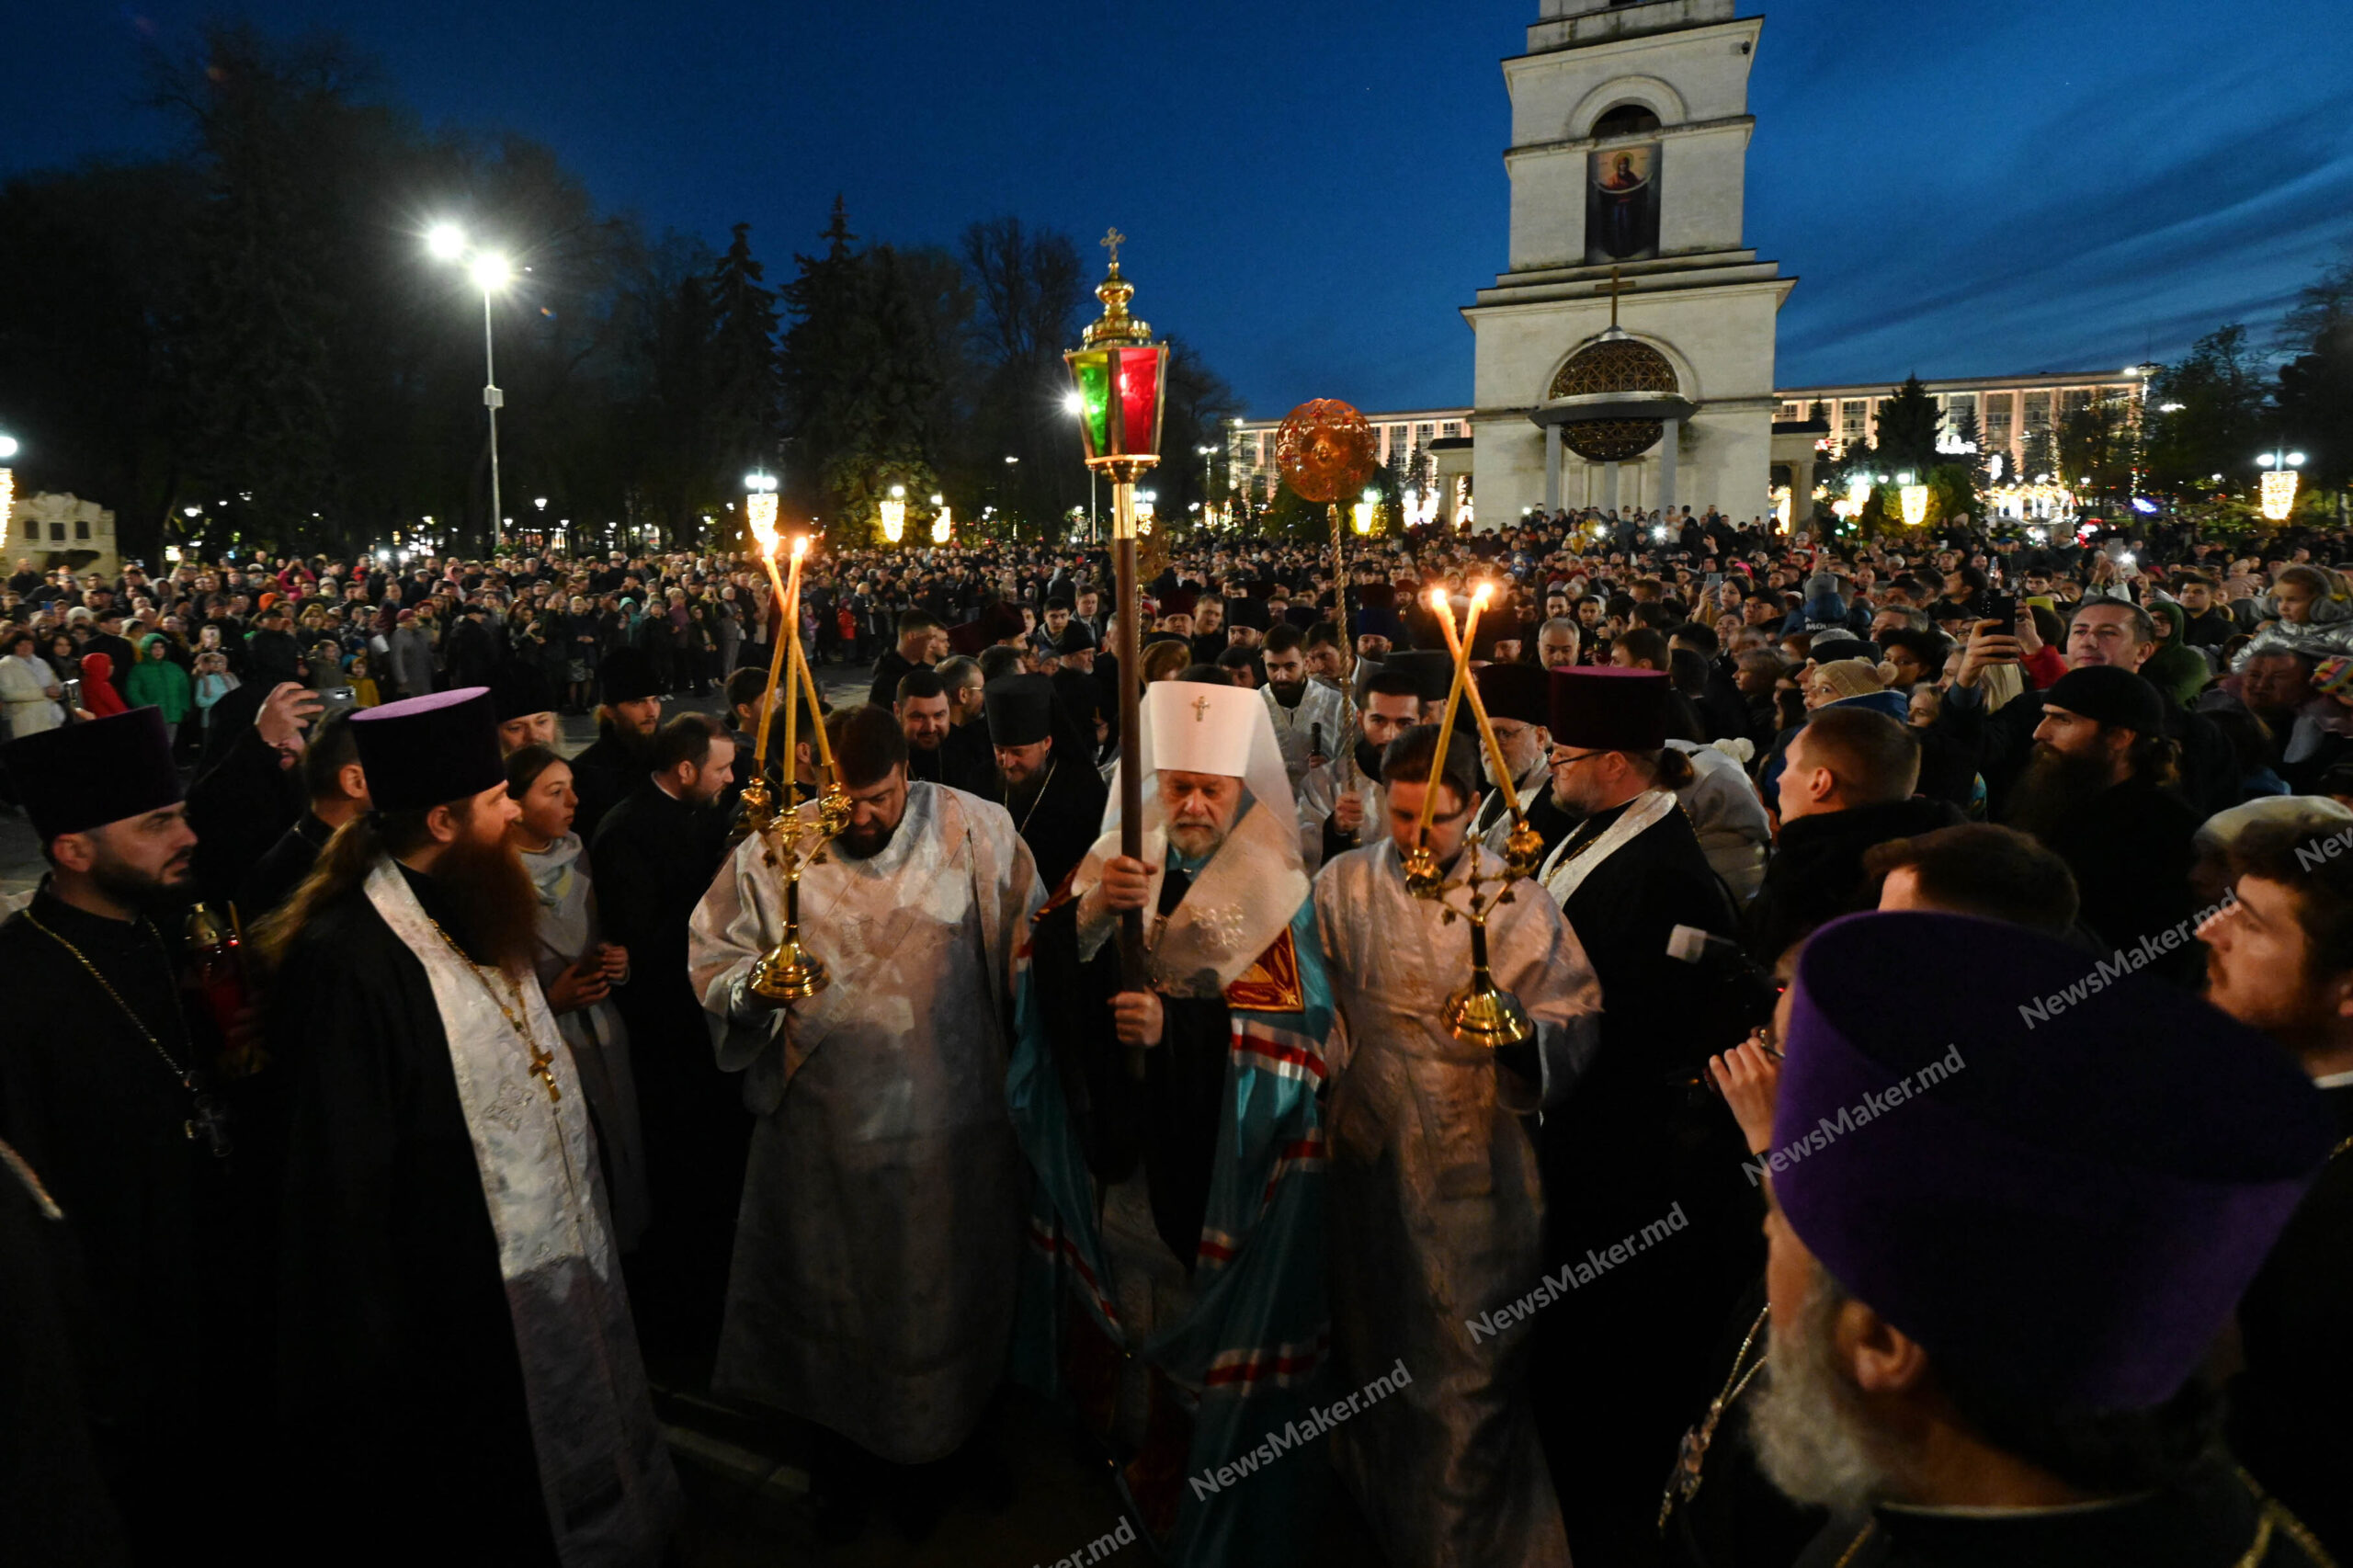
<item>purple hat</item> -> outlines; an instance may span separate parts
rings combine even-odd
[[[392,812],[420,811],[477,795],[506,781],[499,750],[495,712],[488,687],[472,687],[409,699],[354,712],[350,723],[375,811]]]
[[[2138,972],[2101,975],[2099,957],[2015,926],[1948,914],[1855,915],[1820,928],[1798,963],[1770,1153],[1774,1198],[1794,1232],[1837,1281],[1949,1367],[2051,1410],[2142,1411],[2166,1402],[2198,1368],[2333,1144],[2334,1126],[2312,1084],[2268,1038]],[[1924,951],[1982,981],[1920,1006],[1915,958]]]
[[[1581,666],[1550,671],[1550,729],[1553,744],[1600,751],[1653,752],[1665,748],[1669,705],[1669,678],[1665,673],[1603,666]]]

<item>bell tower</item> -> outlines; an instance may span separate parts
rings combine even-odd
[[[1504,62],[1512,133],[1505,162],[1511,187],[1507,269],[1463,312],[1477,336],[1473,426],[1477,517],[1498,527],[1530,508],[1716,506],[1740,519],[1765,514],[1769,485],[1775,314],[1795,282],[1744,244],[1745,155],[1754,127],[1746,87],[1764,19],[1735,17],[1733,0],[1542,0],[1525,53]],[[1641,360],[1643,370],[1620,388],[1600,368]],[[1606,339],[1646,346],[1594,355]]]

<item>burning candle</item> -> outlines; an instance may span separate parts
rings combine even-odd
[[[1514,822],[1521,820],[1522,811],[1507,761],[1492,729],[1492,725],[1474,679],[1466,681],[1464,689],[1485,746],[1495,769],[1495,775]],[[1449,653],[1459,660],[1462,659],[1461,643],[1458,638],[1450,615],[1441,614],[1439,619],[1445,633]]]
[[[786,642],[779,637],[774,640],[767,687],[771,699],[763,705],[756,740],[755,770],[763,768],[767,758],[769,730],[774,712],[774,698],[786,653]],[[755,519],[753,526],[766,568],[770,578],[776,605],[784,604],[784,589],[776,565],[777,534],[773,528]]]
[[[1455,669],[1419,818],[1416,842],[1426,846],[1458,710],[1467,676],[1467,652],[1474,638],[1476,623],[1488,597],[1488,589],[1483,585],[1474,592],[1461,640],[1456,645]],[[1451,611],[1442,589],[1432,592],[1431,604],[1444,624],[1451,629]]]

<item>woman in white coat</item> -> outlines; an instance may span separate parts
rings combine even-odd
[[[4,705],[9,737],[17,738],[55,728],[63,722],[63,688],[51,667],[36,654],[37,639],[31,631],[19,629],[6,638],[5,656],[0,656],[0,705]]]

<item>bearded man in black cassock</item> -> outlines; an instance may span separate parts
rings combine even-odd
[[[1602,987],[1598,1051],[1564,1108],[1545,1119],[1540,1149],[1548,1211],[1548,1268],[1585,1264],[1662,1221],[1674,1225],[1671,1240],[1579,1285],[1540,1319],[1537,1406],[1574,1558],[1635,1566],[1656,1555],[1655,1497],[1689,1409],[1706,1403],[1707,1351],[1761,1260],[1758,1197],[1740,1172],[1745,1145],[1724,1108],[1700,1084],[1707,1055],[1733,1047],[1745,1031],[1735,990],[1667,956],[1669,934],[1680,925],[1727,937],[1736,928],[1731,898],[1712,871],[1674,791],[1691,778],[1688,759],[1666,745],[1670,678],[1657,672],[1584,667],[1551,671],[1553,795],[1583,819],[1545,860],[1538,880],[1560,903]]]
[[[659,725],[665,687],[652,658],[640,649],[621,646],[607,655],[598,667],[598,738],[571,760],[577,799],[574,832],[591,846],[604,816],[641,785],[648,771],[652,743]]]
[[[376,810],[338,832],[295,897],[257,936],[276,971],[266,1036],[294,1078],[278,1320],[287,1522],[294,1540],[352,1540],[355,1483],[383,1505],[367,1511],[363,1554],[384,1560],[631,1564],[658,1562],[677,1494],[652,1411],[607,1215],[585,1095],[531,968],[538,899],[505,833],[512,816],[488,694],[479,687],[384,705],[353,719]]]
[[[1060,720],[1053,679],[1033,674],[1001,676],[984,688],[984,715],[996,762],[996,799],[1005,805],[1032,854],[1041,886],[1053,891],[1079,862],[1096,839],[1106,801],[1106,788],[1092,760],[1092,746],[1083,746],[1073,724]]]
[[[0,926],[0,995],[6,998],[8,1027],[0,1033],[0,1135],[45,1184],[71,1242],[64,1272],[76,1366],[46,1369],[78,1381],[90,1414],[88,1439],[137,1552],[154,1555],[184,1540],[200,1516],[215,1508],[267,1413],[267,1347],[257,1333],[269,1264],[256,1214],[276,1186],[264,1080],[211,1081],[224,1041],[210,1017],[182,1006],[178,925],[194,892],[195,835],[186,821],[165,726],[153,708],[24,736],[0,752],[51,869],[28,906]],[[42,1562],[80,1561],[65,1517],[61,1527]],[[241,1542],[250,1519],[222,1520],[208,1539],[220,1547]],[[15,1527],[43,1515],[29,1499],[0,1494]],[[30,1311],[31,1302],[0,1296],[0,1314]]]

